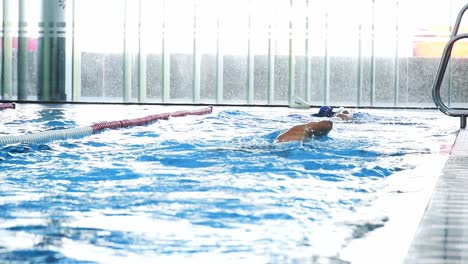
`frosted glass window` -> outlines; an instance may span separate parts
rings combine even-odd
[[[160,102],[162,97],[163,67],[162,55],[163,49],[162,43],[163,17],[164,14],[163,9],[163,0],[141,0],[141,23],[140,44],[146,57],[146,74],[147,96],[147,102]]]
[[[86,101],[114,101],[118,102],[122,101],[123,91],[123,65],[125,0],[81,0],[75,2],[76,14],[75,18],[79,26],[76,29],[78,38],[76,40],[81,48],[81,69],[82,99]]]
[[[2,58],[0,68],[2,79],[1,91],[2,99],[55,100],[57,95],[66,94],[66,100],[98,102],[143,102],[257,104],[288,104],[295,101],[317,105],[321,104],[359,106],[425,107],[434,105],[431,94],[433,82],[443,49],[449,39],[451,30],[459,11],[467,2],[460,0],[351,0],[347,1],[281,0],[83,0],[68,2],[28,0],[2,1],[0,16],[4,29],[0,47]],[[455,45],[451,62],[442,85],[442,97],[447,104],[459,107],[468,106],[466,73],[467,40]],[[44,38],[44,32],[50,34],[51,28],[60,28],[61,23],[68,25],[65,39]],[[45,79],[63,69],[65,81]],[[468,33],[468,19],[464,18],[459,33]],[[60,5],[61,9],[43,9],[43,3]],[[25,3],[24,20],[20,25],[20,3]],[[51,91],[49,96],[41,95],[46,89]],[[66,45],[64,52],[54,47]],[[65,23],[53,19],[66,19]]]

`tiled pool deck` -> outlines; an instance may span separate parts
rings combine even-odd
[[[436,187],[429,203],[405,260],[405,264],[437,264],[468,263],[468,130],[463,129],[459,132],[449,158],[436,185]]]

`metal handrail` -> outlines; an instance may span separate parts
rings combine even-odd
[[[466,10],[468,10],[468,3],[460,11],[457,17],[450,39],[446,45],[443,52],[441,61],[439,65],[437,73],[434,81],[432,93],[433,100],[436,105],[440,111],[447,115],[452,116],[460,117],[460,128],[465,130],[467,122],[468,110],[459,110],[453,109],[447,106],[441,99],[440,90],[442,83],[448,64],[454,44],[461,39],[468,38],[468,33],[462,34],[458,34],[459,26],[460,28],[461,21]]]

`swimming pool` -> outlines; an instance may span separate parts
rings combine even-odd
[[[335,121],[334,128],[327,137],[313,141],[273,144],[275,137],[292,125],[321,119],[311,116],[311,111],[282,108],[248,108],[214,107],[213,114],[172,118],[143,126],[104,131],[87,137],[61,140],[40,144],[18,144],[1,146],[0,163],[2,182],[0,186],[0,262],[10,261],[73,263],[196,263],[204,261],[223,263],[362,263],[366,256],[357,256],[361,241],[380,241],[386,252],[394,245],[382,240],[385,235],[381,230],[401,230],[401,209],[412,205],[411,199],[423,192],[430,193],[430,182],[434,182],[456,136],[457,121],[432,110],[359,110],[352,122]],[[90,125],[97,122],[133,118],[191,107],[89,105],[19,105],[16,110],[1,111],[0,136]]]

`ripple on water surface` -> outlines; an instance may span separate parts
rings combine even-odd
[[[308,111],[292,110],[279,111],[267,110],[255,111],[215,108],[215,113],[204,116],[190,116],[159,121],[149,125],[114,131],[108,130],[86,138],[65,140],[40,144],[20,144],[0,147],[0,163],[3,183],[0,188],[0,259],[7,262],[62,263],[172,262],[186,259],[204,261],[259,263],[296,263],[306,261],[314,263],[348,263],[340,258],[340,250],[352,240],[365,237],[367,233],[385,226],[392,218],[382,213],[386,208],[375,207],[374,201],[389,189],[387,179],[412,170],[428,157],[438,156],[441,146],[453,142],[455,127],[449,132],[443,124],[444,119],[408,112],[403,116],[370,111],[356,114],[352,122],[336,121],[329,135],[319,140],[273,144],[275,137],[292,125],[315,120]],[[28,109],[31,119],[9,120],[8,129],[0,132],[19,131],[25,126],[39,125],[41,129],[61,129],[83,124],[80,109]],[[134,117],[129,107],[116,111]],[[110,114],[100,113],[99,118],[115,119]],[[366,214],[359,213],[365,208]]]

